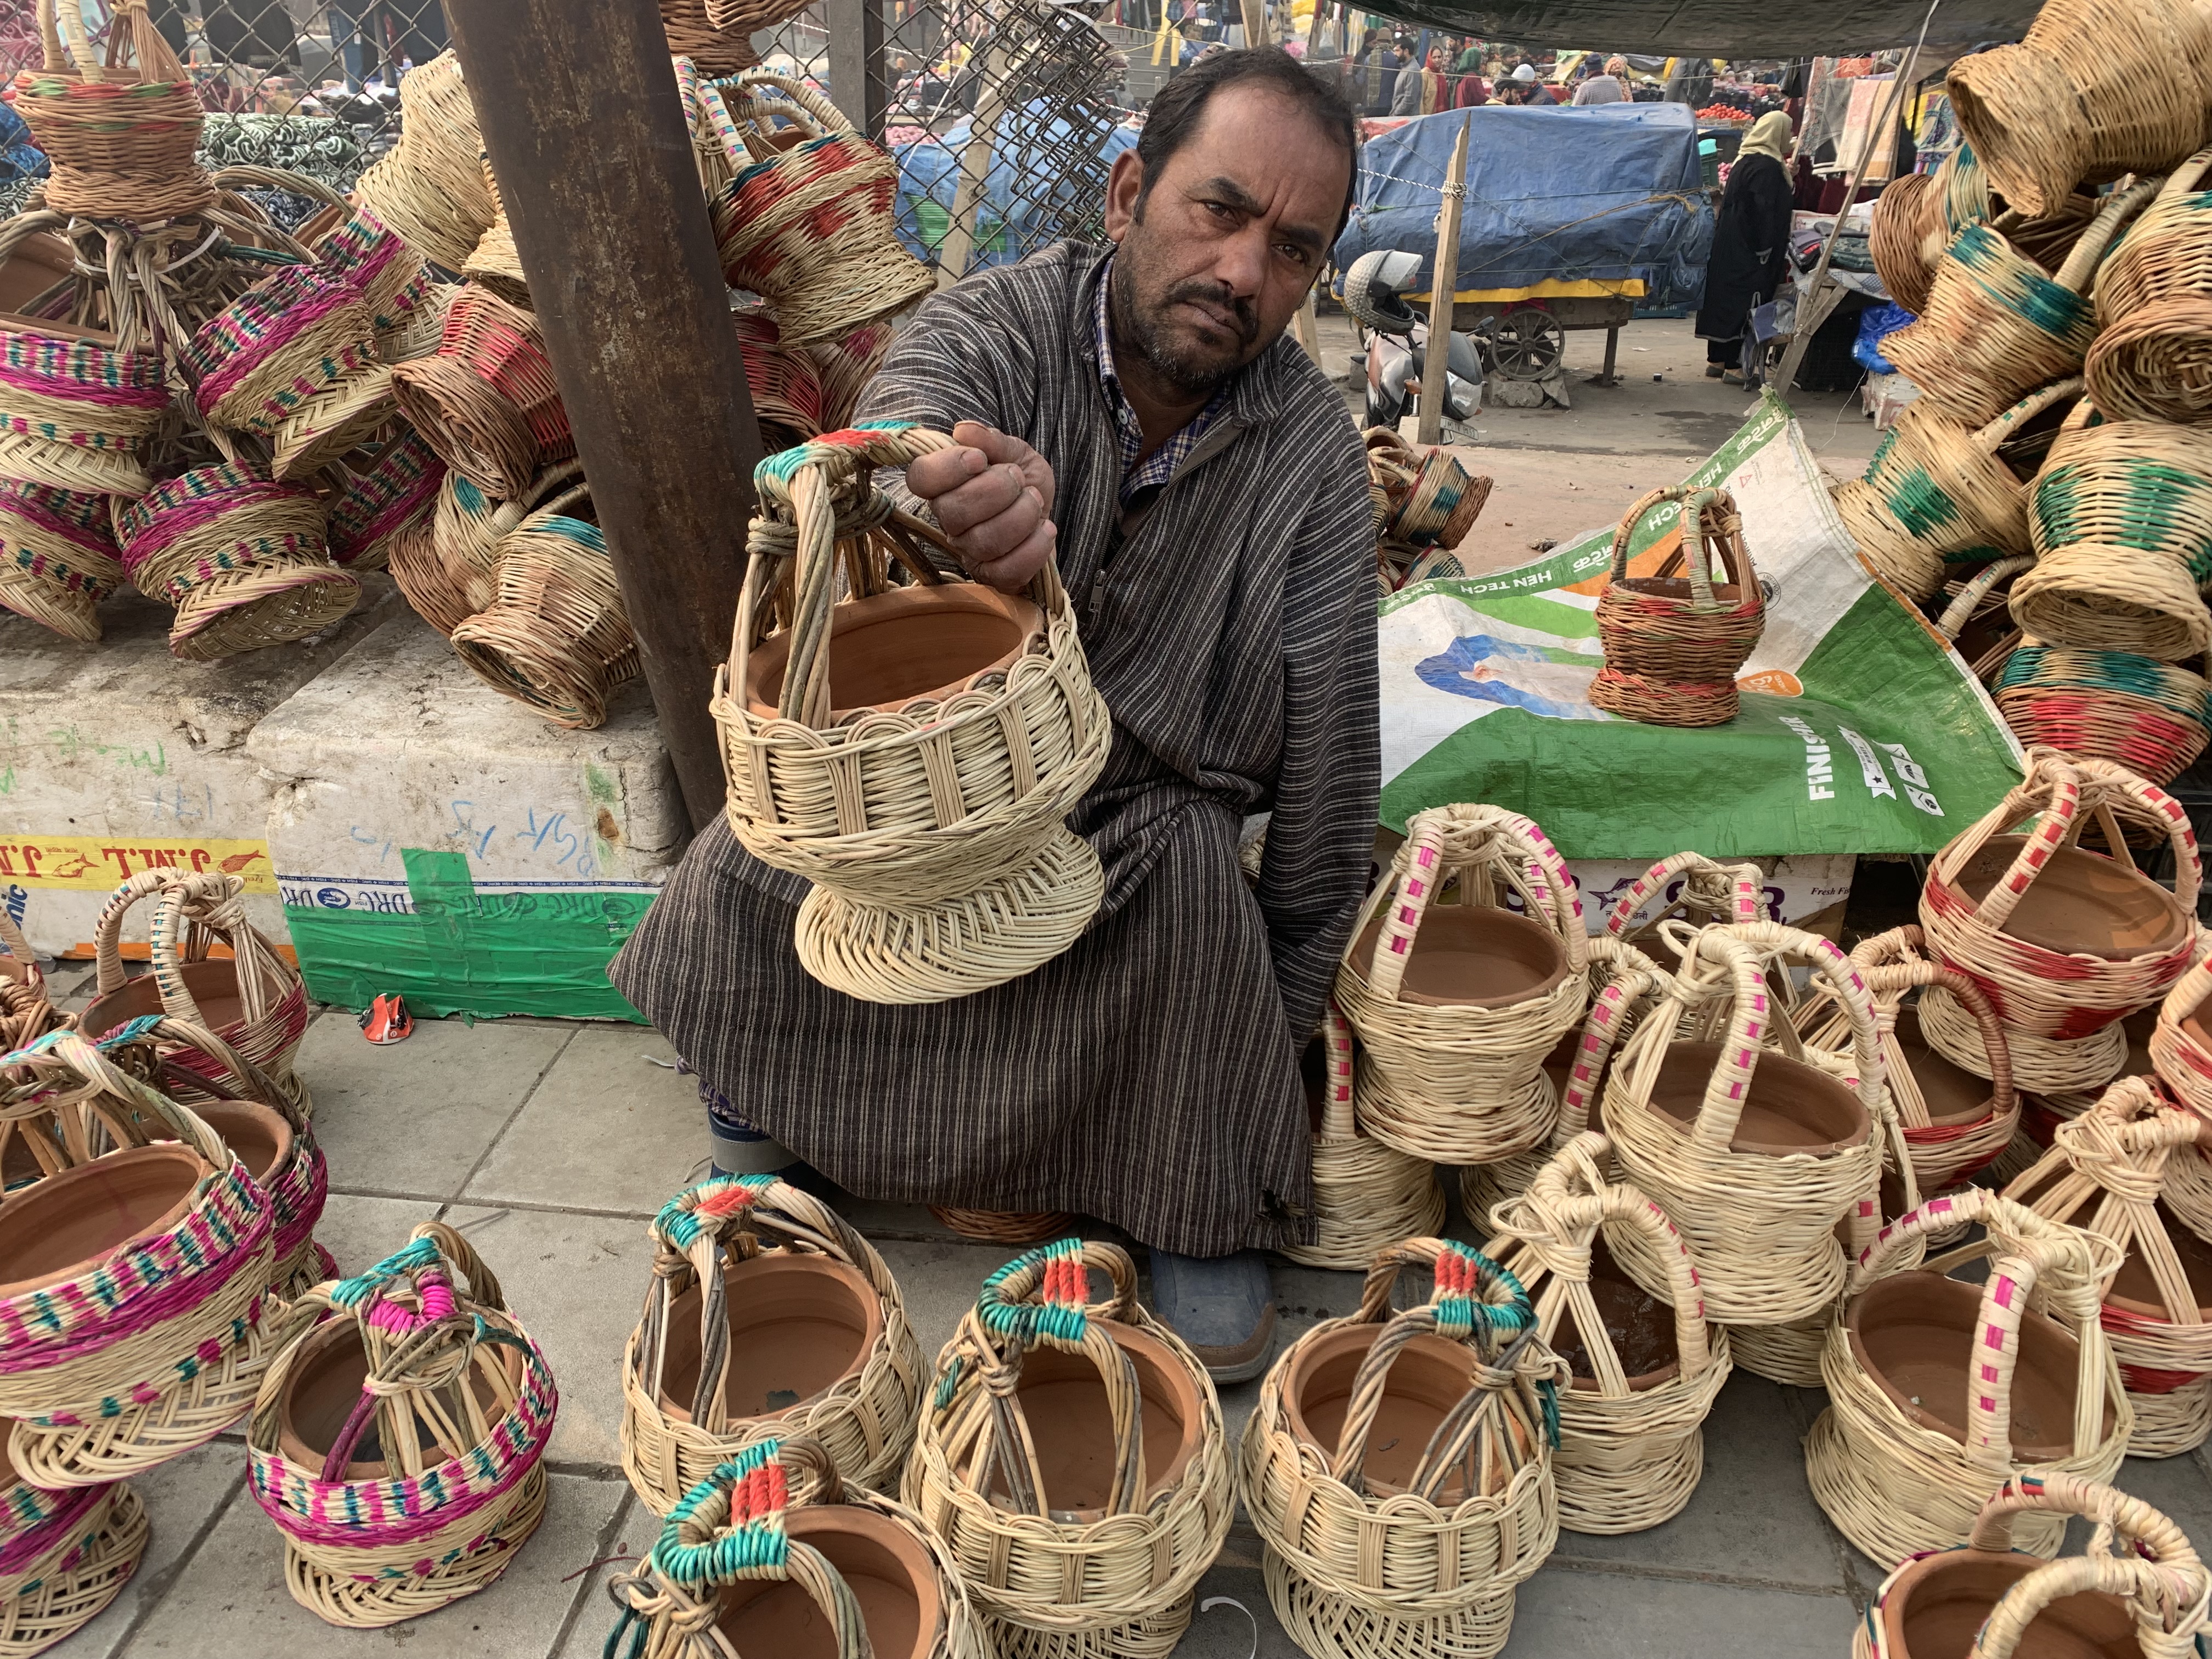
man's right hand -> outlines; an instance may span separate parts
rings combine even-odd
[[[956,423],[951,434],[959,447],[921,456],[906,468],[906,483],[917,497],[929,504],[969,574],[1007,592],[1019,592],[1042,567],[1056,544],[1056,529],[1050,518],[1055,483],[1049,464],[1027,443],[977,422]]]

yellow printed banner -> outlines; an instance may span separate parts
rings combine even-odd
[[[0,885],[12,883],[30,888],[56,888],[101,891],[110,890],[129,876],[152,866],[190,872],[214,872],[243,878],[246,892],[274,896],[278,890],[266,842],[259,840],[138,838],[82,836],[0,836]]]

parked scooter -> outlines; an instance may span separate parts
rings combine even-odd
[[[1427,321],[1401,296],[1420,271],[1420,258],[1411,252],[1376,251],[1361,256],[1345,275],[1344,307],[1360,329],[1364,351],[1366,382],[1364,427],[1395,427],[1401,416],[1416,411],[1420,391],[1419,374],[1426,357]],[[1448,345],[1445,415],[1454,421],[1468,422],[1480,406],[1485,371],[1475,337],[1455,331]]]

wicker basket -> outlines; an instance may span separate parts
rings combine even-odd
[[[66,490],[116,495],[140,495],[153,485],[144,457],[169,405],[169,394],[158,355],[123,348],[115,334],[0,313],[0,477]]]
[[[464,287],[447,307],[440,347],[433,356],[402,362],[392,370],[392,391],[402,415],[451,467],[493,495],[511,499],[525,493],[543,464],[574,455],[574,441],[535,318],[479,286]]]
[[[489,608],[463,621],[449,635],[458,658],[484,683],[568,729],[589,729],[605,723],[610,697],[640,674],[639,652],[603,535],[596,525],[564,511],[588,494],[581,485],[533,511],[499,543],[498,596]]]
[[[485,183],[481,134],[458,61],[447,50],[400,80],[401,138],[397,145],[362,174],[355,188],[355,201],[399,235],[418,254],[450,270],[459,270],[491,222],[494,210]]]
[[[1362,1132],[1355,1114],[1353,1043],[1351,1028],[1333,1004],[1325,1007],[1320,1036],[1324,1069],[1317,1124],[1312,1136],[1313,1202],[1316,1229],[1315,1243],[1282,1247],[1280,1254],[1306,1267],[1364,1272],[1379,1251],[1405,1237],[1431,1236],[1443,1228],[1448,1206],[1432,1161],[1395,1149]]]
[[[1993,185],[2010,206],[2031,216],[2049,214],[2074,191],[2077,180],[2110,180],[2130,172],[2166,172],[2204,143],[2212,83],[2212,21],[2186,0],[2054,0],[2042,8],[2022,42],[1960,58],[1946,81],[1954,117]]]
[[[1764,873],[1754,863],[1723,864],[1687,849],[1658,861],[1620,892],[1605,916],[1606,934],[1621,941],[1656,939],[1663,921],[1685,919],[1698,926],[1711,922],[1747,923],[1770,920]],[[1639,919],[1655,895],[1663,900],[1661,908],[1639,926]]]
[[[1935,274],[1923,245],[1941,230],[1946,194],[1938,173],[1913,173],[1893,181],[1872,206],[1869,249],[1875,269],[1893,302],[1917,317],[1924,313]]]
[[[1643,1530],[1671,1519],[1688,1504],[1703,1471],[1703,1423],[1732,1367],[1728,1334],[1704,1319],[1704,1303],[1688,1252],[1665,1212],[1633,1187],[1608,1179],[1611,1146],[1603,1135],[1587,1132],[1563,1148],[1523,1194],[1499,1206],[1499,1233],[1483,1250],[1524,1285],[1533,1297],[1540,1340],[1565,1359],[1572,1376],[1559,1394],[1559,1447],[1553,1460],[1561,1527],[1580,1534],[1615,1534]],[[1617,1233],[1632,1233],[1665,1266],[1669,1296],[1657,1299],[1627,1278],[1605,1249]],[[1662,1307],[1672,1310],[1672,1341],[1657,1339],[1646,1328]]]
[[[8,1462],[4,1443],[0,1443],[0,1659],[29,1659],[82,1628],[113,1601],[139,1565],[150,1535],[145,1510],[136,1492],[125,1483],[78,1487],[58,1492],[42,1491],[24,1480]]]
[[[644,1560],[608,1586],[621,1613],[604,1651],[675,1656],[777,1651],[769,1643],[793,1640],[794,1612],[805,1636],[827,1639],[840,1659],[994,1659],[990,1639],[969,1604],[951,1557],[909,1510],[873,1492],[848,1486],[817,1443],[795,1436],[756,1442],[722,1462],[683,1497]],[[867,1586],[866,1597],[858,1596],[847,1575]],[[780,1593],[782,1585],[797,1586],[797,1597]]]
[[[2159,1211],[2168,1160],[2212,1145],[2212,1122],[2165,1103],[2148,1080],[2131,1077],[2117,1083],[2089,1111],[2057,1127],[2053,1147],[2035,1166],[2006,1188],[2004,1195],[2054,1222],[2074,1224],[2106,1238],[2125,1256],[2119,1275],[2104,1290],[2100,1318],[2135,1410],[2135,1425],[2126,1449],[2132,1457],[2167,1457],[2191,1452],[2212,1431],[2212,1323],[2197,1286],[2212,1266],[2212,1249],[2169,1226]]]
[[[1487,805],[1451,805],[1416,814],[1389,871],[1361,909],[1336,978],[1335,1001],[1365,1049],[1355,1098],[1358,1124],[1377,1140],[1409,1156],[1457,1164],[1494,1162],[1541,1144],[1552,1132],[1553,1102],[1548,1089],[1532,1092],[1547,1054],[1581,1021],[1588,1002],[1588,934],[1568,867],[1538,826],[1523,816]],[[1457,879],[1458,902],[1437,905],[1440,890]],[[1519,897],[1524,915],[1506,908],[1507,894]]]
[[[1659,1203],[1686,1237],[1711,1316],[1729,1324],[1778,1325],[1823,1310],[1843,1286],[1846,1267],[1835,1226],[1878,1188],[1882,1158],[1883,1072],[1869,994],[1858,970],[1828,940],[1778,924],[1761,922],[1690,930],[1681,923],[1667,924],[1682,954],[1681,968],[1660,1008],[1639,1027],[1616,1058],[1602,1096],[1602,1119],[1626,1177]],[[1809,1054],[1790,1020],[1771,1008],[1765,975],[1800,969],[1833,1000],[1852,1032],[1848,1078]],[[1654,1295],[1666,1294],[1663,1279],[1641,1279]]]
[[[377,367],[372,310],[360,286],[310,264],[287,265],[255,285],[198,329],[182,354],[183,366],[194,387],[195,406],[210,428],[234,432],[249,430],[270,437],[305,408],[326,398],[343,380]]]
[[[2196,962],[2174,984],[2161,1002],[2148,1048],[2159,1079],[2182,1104],[2212,1122],[2212,1010],[2205,1006],[2212,996],[2212,956]]]
[[[1998,452],[2027,422],[2081,392],[2082,382],[2077,376],[2040,389],[1978,430],[1964,428],[1918,403],[1907,410],[1878,446],[1863,478],[1846,482],[1833,491],[1833,503],[1862,556],[1885,580],[1917,604],[1935,595],[1947,578],[1946,562],[1965,553],[1983,560],[1995,551],[2018,556],[2030,551],[2026,486]]]
[[[70,638],[92,642],[101,637],[96,606],[122,583],[123,573],[106,496],[14,478],[0,478],[0,605]]]
[[[334,1626],[370,1630],[428,1613],[486,1588],[505,1571],[544,1516],[547,1483],[542,1460],[558,1407],[555,1380],[538,1347],[506,1307],[499,1284],[461,1235],[443,1223],[417,1225],[407,1245],[359,1276],[317,1285],[279,1315],[247,1432],[249,1491],[284,1536],[287,1584],[295,1601]],[[322,1402],[357,1395],[342,1419]],[[370,1434],[380,1451],[361,1455]]]
[[[401,539],[428,529],[448,470],[427,444],[410,433],[386,443],[360,471],[348,468],[345,484],[331,505],[325,526],[332,562],[349,569],[383,569]]]
[[[4,904],[0,902],[0,1054],[25,1047],[56,1027],[74,1022],[53,1007],[35,954]],[[0,1182],[7,1182],[7,1158],[0,1155]],[[8,1127],[0,1124],[0,1148],[3,1148]]]
[[[718,28],[709,21],[704,0],[660,0],[659,9],[671,53],[679,61],[696,65],[697,72],[710,77],[730,76],[760,63],[759,54],[751,48],[750,33]]]
[[[953,1233],[975,1242],[1018,1248],[1038,1243],[1066,1232],[1073,1218],[1066,1212],[1006,1212],[955,1206],[929,1206],[930,1214]]]
[[[2212,419],[2212,191],[2203,188],[2212,164],[2212,150],[2202,150],[2173,172],[2124,242],[2100,272],[2096,299],[2101,331],[2084,368],[2092,399],[2118,419],[2196,424]]]
[[[738,842],[763,861],[817,884],[799,911],[796,943],[801,963],[817,980],[865,1000],[910,1003],[939,1000],[1002,984],[1060,953],[1088,924],[1103,895],[1103,875],[1092,849],[1065,830],[1063,820],[1105,764],[1111,721],[1089,674],[1058,568],[1048,560],[1021,599],[972,582],[945,582],[914,544],[920,521],[895,517],[870,473],[952,445],[949,437],[900,422],[882,422],[831,435],[762,461],[755,475],[760,503],[729,664],[716,681],[713,704],[729,787],[726,811]],[[929,641],[911,672],[893,672],[854,646],[862,629],[884,640]],[[770,635],[766,629],[781,592],[789,593],[789,625]],[[886,564],[904,562],[915,585],[889,589]],[[832,604],[841,562],[849,580],[849,598]],[[853,653],[842,686],[831,664],[839,651]]]
[[[2010,1040],[2021,1034],[2070,1042],[2091,1036],[2169,991],[2195,956],[2194,904],[2200,883],[2198,854],[2186,813],[2172,798],[2106,761],[2075,760],[2040,748],[2029,752],[2027,776],[1999,803],[1932,860],[1919,907],[1926,943],[1942,965],[1972,978],[1995,1007]],[[2122,826],[2149,829],[2166,838],[2175,857],[2176,886],[2172,894],[2136,870]],[[2100,824],[2111,851],[2104,859],[2075,844],[2092,821]],[[1925,1022],[1923,1028],[1946,1055],[1972,1070],[1975,1057],[1947,1044],[1941,1027]],[[2025,835],[2004,833],[2025,820]]]
[[[428,267],[397,232],[390,228],[367,206],[327,210],[327,225],[303,227],[300,234],[323,274],[358,287],[370,309],[373,326],[380,339],[407,327],[432,301],[435,284]]]
[[[428,525],[396,537],[387,554],[387,567],[410,605],[441,634],[448,636],[466,619],[490,608],[498,595],[499,548],[503,540],[547,496],[580,477],[580,466],[569,463],[547,469],[516,501],[501,501],[491,497],[463,475],[447,470],[443,473]]]
[[[1665,726],[1704,726],[1733,720],[1739,703],[1735,676],[1759,641],[1765,621],[1765,597],[1741,536],[1741,519],[1726,490],[1674,486],[1655,490],[1637,500],[1622,517],[1613,538],[1612,578],[1599,599],[1596,618],[1605,660],[1590,686],[1591,702],[1623,718]],[[1661,505],[1679,505],[1680,540],[1652,576],[1632,577],[1628,574],[1629,542],[1647,514]],[[1671,574],[1687,562],[1687,579]]]
[[[2212,1579],[2179,1528],[2148,1504],[2106,1486],[2045,1469],[2007,1480],[1983,1505],[1965,1547],[1909,1559],[1886,1577],[1854,1637],[1852,1659],[1916,1659],[1911,1639],[1921,1632],[1974,1632],[1970,1659],[2011,1659],[2077,1644],[2076,1652],[2117,1641],[2148,1659],[2189,1659],[2198,1651]],[[2051,1561],[2013,1549],[2014,1517],[2033,1511],[2091,1522],[2085,1554]],[[1944,1651],[1941,1638],[1919,1650],[1918,1659]]]
[[[1189,1621],[1193,1590],[1224,1541],[1233,1510],[1225,1432],[1212,1382],[1190,1349],[1137,1303],[1133,1264],[1117,1245],[1069,1238],[1026,1253],[993,1274],[938,1360],[935,1388],[926,1401],[901,1496],[944,1544],[1003,1654],[1051,1651],[1072,1659],[1164,1659]],[[1053,1446],[1054,1465],[1091,1476],[1090,1486],[1048,1489],[1042,1468],[1043,1446]],[[1103,1270],[1112,1281],[1108,1300],[1089,1304],[1087,1269]],[[1045,1416],[1024,1383],[1058,1398],[1059,1415]],[[1083,1447],[1074,1466],[1054,1436]],[[1110,1441],[1097,1433],[1100,1418],[1110,1423]],[[1163,1468],[1155,1461],[1165,1446],[1175,1448]]]
[[[125,879],[95,921],[96,996],[78,1018],[79,1028],[97,1040],[136,1019],[161,1013],[210,1030],[276,1079],[303,1110],[309,1110],[307,1089],[294,1074],[293,1060],[307,1024],[307,992],[298,971],[245,916],[242,878],[217,873],[191,874],[154,867]],[[127,979],[120,950],[120,931],[125,915],[139,900],[160,894],[151,931],[151,973]],[[188,1104],[218,1099],[222,1072],[191,1049],[170,1048],[164,1055],[202,1080],[202,1087],[182,1086]],[[210,957],[216,942],[228,947],[228,957]]]
[[[9,1360],[0,1376],[0,1413],[15,1419],[9,1457],[20,1477],[48,1490],[105,1484],[153,1468],[211,1439],[239,1417],[262,1370],[261,1310],[270,1280],[273,1228],[270,1200],[209,1124],[182,1105],[125,1072],[79,1033],[60,1030],[14,1058],[34,1077],[64,1089],[90,1084],[109,1100],[108,1121],[125,1114],[161,1122],[180,1141],[123,1147],[45,1178],[0,1206],[0,1259],[32,1261],[27,1282],[0,1298],[0,1334]],[[76,1264],[54,1273],[45,1236],[80,1218],[89,1205],[105,1217],[107,1242]]]
[[[42,69],[20,72],[5,96],[29,128],[33,143],[52,159],[53,171],[43,187],[46,207],[81,218],[152,222],[197,213],[215,200],[214,183],[194,159],[203,125],[202,106],[189,74],[153,21],[143,0],[123,0],[110,24],[105,64],[94,54],[80,8],[40,0],[36,11],[44,52]],[[120,67],[126,43],[136,60],[136,69]]]
[[[843,1476],[856,1485],[881,1489],[895,1479],[912,1443],[924,1364],[896,1284],[878,1252],[825,1205],[771,1176],[721,1176],[689,1189],[665,1206],[653,1224],[654,1279],[623,1356],[623,1466],[641,1501],[662,1516],[737,1449],[770,1435],[804,1433],[821,1442]],[[854,1332],[851,1354],[800,1354],[776,1339],[779,1318],[836,1322]],[[792,1402],[773,1410],[752,1408],[748,1401],[788,1392]],[[732,1342],[750,1330],[752,1349],[733,1354]]]
[[[2045,1219],[2020,1205],[1978,1188],[1927,1202],[1883,1236],[1853,1270],[1850,1302],[1832,1322],[1821,1364],[1831,1401],[1807,1438],[1807,1473],[1816,1500],[1841,1532],[1875,1561],[1891,1567],[1909,1555],[1963,1543],[1985,1498],[2023,1466],[2106,1480],[2119,1468],[2134,1418],[2097,1313],[2103,1287],[2120,1257],[2108,1240]],[[1959,1396],[1915,1402],[1874,1366],[1911,1365],[1919,1349],[1899,1350],[1917,1333],[1934,1333],[1944,1370],[1955,1365]],[[1893,1257],[1913,1236],[1977,1222],[1988,1231],[1983,1238],[1911,1273],[1893,1273]],[[2034,1380],[2046,1413],[2033,1430],[2057,1438],[2049,1446],[2022,1442],[2013,1407],[2024,1372]],[[2024,1547],[2047,1558],[2063,1538],[2063,1517],[2022,1528]],[[1952,1267],[1990,1257],[1986,1284],[1963,1283],[1946,1276]],[[1928,1386],[1934,1368],[1903,1373]]]
[[[1511,1275],[1466,1245],[1428,1237],[1404,1241],[1370,1269],[1358,1312],[1306,1330],[1269,1370],[1240,1446],[1238,1492],[1265,1545],[1269,1601],[1295,1641],[1316,1659],[1490,1659],[1505,1644],[1516,1586],[1541,1567],[1556,1543],[1559,1514],[1551,1451],[1558,1433],[1557,1361],[1535,1341],[1530,1299]],[[1401,1270],[1434,1268],[1435,1294],[1418,1306],[1395,1313],[1390,1295]],[[1387,1399],[1403,1421],[1435,1424],[1434,1434],[1399,1432],[1387,1446],[1374,1445],[1374,1428]],[[1334,1420],[1340,1405],[1341,1429],[1333,1436],[1316,1433],[1307,1414]]]
[[[2212,739],[2212,685],[2198,672],[2132,653],[2051,647],[2030,642],[2012,653],[1996,679],[1993,695],[2000,713],[2024,746],[2043,746],[2115,763],[2162,787],[2188,768]]]
[[[749,38],[753,33],[773,28],[806,9],[800,0],[707,0],[703,9],[709,27],[726,33]]]
[[[817,362],[805,349],[783,347],[775,322],[759,307],[732,308],[732,320],[738,338],[755,415],[761,426],[764,447],[773,451],[805,443],[814,434],[830,427],[823,414],[823,391]]]
[[[2212,430],[2150,422],[2102,420],[2086,399],[2071,414],[2029,491],[2027,520],[2039,563],[2014,581],[2009,603],[2014,618],[2025,630],[2049,644],[2133,652],[2169,661],[2201,658],[2212,649],[2212,623],[2199,589],[2212,578]]]
[[[836,337],[902,311],[933,290],[934,275],[900,244],[892,224],[896,167],[883,151],[860,135],[836,109],[801,82],[762,70],[747,70],[734,83],[743,99],[725,137],[736,175],[713,203],[714,222],[725,276],[732,286],[758,294],[775,308],[784,343],[795,347]],[[769,136],[770,122],[781,120],[806,133],[804,142],[782,149]]]
[[[359,580],[330,562],[324,505],[313,489],[275,481],[263,465],[241,459],[195,467],[115,509],[123,566],[140,591],[176,608],[169,635],[172,654],[191,660],[210,660],[319,633],[351,612],[361,596]]]

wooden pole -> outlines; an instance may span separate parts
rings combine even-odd
[[[1428,331],[1419,409],[1418,442],[1431,445],[1440,443],[1449,381],[1449,348],[1454,316],[1459,248],[1459,232],[1471,118],[1463,115],[1449,166],[1439,217]]]
[[[726,659],[742,574],[761,439],[660,18],[645,0],[584,9],[560,0],[447,0],[446,13],[584,467],[693,829],[703,829],[720,810],[725,786],[709,702],[714,669]]]
[[[884,0],[823,0],[823,15],[829,38],[830,84],[837,106],[869,139],[880,141],[885,123],[888,76],[885,70]]]

